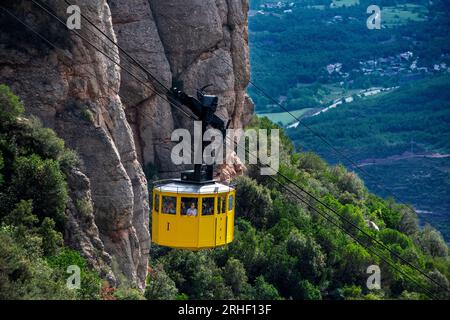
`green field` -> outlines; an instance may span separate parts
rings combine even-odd
[[[423,6],[414,4],[406,4],[404,5],[393,6],[387,7],[383,7],[381,11],[381,20],[383,25],[389,27],[393,27],[405,24],[411,21],[419,22],[427,20],[427,8]]]
[[[307,108],[303,109],[291,111],[290,110],[291,115],[287,112],[273,113],[266,113],[258,114],[259,117],[265,117],[269,118],[272,122],[279,124],[280,123],[284,126],[289,124],[295,121],[295,119],[291,116],[293,115],[298,118],[302,117],[303,115],[309,111],[310,111],[314,110],[311,108]]]
[[[348,6],[358,5],[359,4],[359,0],[335,0],[331,1],[333,2],[335,7],[339,7]]]

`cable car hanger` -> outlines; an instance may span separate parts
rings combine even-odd
[[[215,113],[217,109],[219,98],[215,95],[208,95],[205,93],[205,89],[212,86],[212,83],[197,90],[197,98],[188,95],[176,87],[171,88],[168,94],[178,103],[188,107],[193,113],[202,123],[202,137],[206,131],[208,126],[218,130],[222,133],[224,139],[226,136],[226,131],[228,128],[231,120],[228,120],[227,124],[219,117]],[[204,184],[205,183],[214,183],[213,175],[214,173],[214,165],[207,165],[203,164],[194,164],[194,170],[190,170],[182,172],[181,177],[181,181]],[[202,154],[206,146],[206,144],[203,140],[202,145]]]

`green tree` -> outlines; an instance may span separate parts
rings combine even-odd
[[[62,279],[67,279],[68,275],[67,270],[69,266],[76,266],[80,268],[80,279],[81,281],[79,289],[74,289],[77,298],[84,300],[96,300],[100,298],[100,293],[102,282],[98,274],[94,271],[90,269],[85,258],[77,251],[67,248],[63,248],[57,253],[59,254],[47,258],[48,263],[53,269],[55,273]]]
[[[303,280],[299,282],[298,288],[297,299],[308,300],[321,300],[322,298],[320,290],[307,280]]]
[[[413,245],[412,241],[409,237],[402,233],[396,230],[385,228],[379,232],[379,237],[382,242],[389,245],[393,245],[394,244],[399,246],[404,250]]]
[[[310,152],[307,152],[299,154],[298,159],[298,168],[306,171],[312,173],[317,173],[322,172],[328,169],[327,165],[324,160],[321,159],[317,154]]]
[[[0,129],[4,129],[8,126],[15,122],[17,118],[24,112],[24,107],[18,97],[14,95],[10,89],[5,85],[0,84]]]
[[[55,223],[53,219],[48,217],[45,217],[39,229],[39,232],[42,238],[42,243],[43,251],[46,256],[51,256],[57,254],[58,249],[63,245],[63,239],[62,234],[55,230]]]
[[[420,248],[425,252],[433,257],[448,257],[448,247],[441,235],[438,231],[429,225],[426,225],[424,229],[417,235],[415,239]]]
[[[412,210],[414,209],[407,207],[403,207],[405,208],[401,210],[400,216],[401,215],[399,223],[398,228],[399,231],[406,234],[407,235],[413,235],[419,231],[419,227],[417,214]]]
[[[278,291],[274,286],[269,283],[265,281],[264,276],[258,276],[255,281],[254,288],[254,299],[259,300],[280,300],[282,299],[278,292]]]
[[[68,197],[67,183],[64,176],[61,172],[57,161],[48,159],[44,160],[35,154],[29,157],[19,157],[14,164],[13,173],[10,190],[10,195],[18,200],[33,200],[34,212],[42,221],[44,217],[50,217],[61,227],[65,220],[65,210]]]
[[[240,177],[235,181],[237,182],[236,189],[236,211],[238,216],[248,220],[257,228],[261,228],[265,227],[268,220],[272,213],[272,200],[268,189],[260,185],[254,180],[247,177]]]
[[[325,256],[322,252],[320,247],[312,237],[307,237],[298,231],[293,231],[287,241],[287,253],[298,259],[297,268],[304,279],[315,281],[321,277],[326,265],[325,260]]]
[[[4,228],[0,228],[0,299],[26,299],[42,299],[46,300],[57,299],[74,299],[75,295],[66,287],[65,280],[56,276],[53,270],[40,255],[39,251],[35,251],[37,247],[33,246],[28,242],[25,248],[21,241],[17,241],[10,230]]]
[[[151,269],[148,276],[147,280],[147,284],[145,294],[145,298],[151,300],[173,300],[177,298],[178,294],[178,290],[173,280],[166,273],[162,264],[158,264],[156,267]]]
[[[355,195],[358,200],[364,200],[367,194],[367,191],[362,180],[353,172],[348,172],[342,165],[338,165],[332,168],[332,172],[335,176],[337,186],[341,192],[347,192],[351,194]]]
[[[39,221],[36,215],[33,214],[33,209],[32,200],[22,200],[16,204],[15,208],[11,212],[11,213],[5,216],[3,220],[7,225],[11,225],[19,227],[22,227],[26,229],[32,229]]]
[[[230,258],[224,267],[223,272],[223,277],[226,284],[232,288],[235,297],[238,297],[248,290],[248,281],[245,268],[240,260],[234,258]]]
[[[367,277],[366,271],[368,266],[372,265],[374,260],[368,252],[364,248],[357,244],[353,243],[349,243],[343,248],[341,248],[341,263],[338,267],[339,277],[340,281],[349,284],[357,284],[364,283]]]

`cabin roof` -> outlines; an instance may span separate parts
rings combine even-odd
[[[234,190],[232,187],[228,186],[215,182],[208,184],[194,184],[174,181],[169,183],[159,185],[153,188],[161,192],[165,192],[186,194],[190,194],[194,193],[199,194],[206,194],[225,193]]]

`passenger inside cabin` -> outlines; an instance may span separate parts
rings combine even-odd
[[[188,216],[197,216],[197,210],[196,206],[194,202],[192,202],[190,208],[188,208],[187,213]]]
[[[214,213],[214,198],[205,198],[203,199],[202,210],[202,215],[206,216],[207,215],[213,215]]]
[[[176,213],[176,209],[173,201],[168,201],[167,200],[166,205],[163,211],[165,213],[174,214]]]

